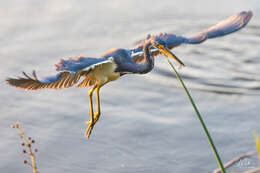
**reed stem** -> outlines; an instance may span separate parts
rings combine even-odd
[[[197,108],[194,101],[193,100],[190,94],[183,81],[179,75],[177,71],[173,65],[168,58],[167,56],[166,58],[167,60],[170,65],[174,71],[177,78],[180,82],[192,105],[201,124],[209,142],[214,153],[216,159],[220,168],[221,168],[222,173],[226,173],[223,164],[219,155],[213,141],[207,128],[198,109]]]

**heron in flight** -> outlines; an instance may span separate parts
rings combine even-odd
[[[31,77],[23,71],[24,77],[14,78],[9,78],[6,80],[9,85],[22,89],[29,90],[36,90],[48,88],[51,89],[57,89],[68,88],[79,82],[78,86],[79,88],[88,87],[93,87],[89,90],[90,116],[90,121],[85,122],[88,126],[85,132],[85,136],[89,138],[96,122],[98,121],[101,113],[100,108],[100,99],[99,94],[100,88],[109,82],[116,80],[121,76],[127,74],[144,74],[150,72],[154,66],[154,56],[161,54],[168,56],[177,61],[181,65],[185,64],[169,50],[184,43],[189,44],[198,44],[208,39],[226,35],[239,30],[247,24],[253,15],[251,11],[244,11],[228,18],[209,28],[190,37],[178,36],[166,33],[153,36],[150,35],[133,49],[111,49],[99,58],[82,57],[82,56],[73,58],[61,59],[59,63],[56,65],[58,73],[54,75],[43,78],[38,78],[34,70]],[[92,97],[94,90],[96,93],[96,100],[97,110],[94,114]],[[80,82],[79,83],[80,77],[84,79]]]

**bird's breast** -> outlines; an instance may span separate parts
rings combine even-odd
[[[105,63],[107,64],[103,64],[97,67],[92,71],[90,75],[91,75],[92,79],[93,77],[99,85],[102,85],[111,81],[113,81],[119,78],[120,77],[120,73],[116,72],[115,71],[116,67],[117,69],[117,65],[114,63]]]

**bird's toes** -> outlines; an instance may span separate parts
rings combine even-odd
[[[87,130],[85,132],[85,136],[88,140],[90,137],[90,135],[92,131],[93,127],[89,126],[88,126]]]
[[[85,136],[88,140],[89,139],[93,129],[96,121],[92,122],[94,121],[85,121],[85,125],[86,123],[88,126],[88,127],[85,132]]]
[[[85,121],[86,126],[87,125],[90,125],[92,123],[89,121]]]

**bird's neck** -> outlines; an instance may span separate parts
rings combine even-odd
[[[144,74],[149,72],[153,69],[154,65],[154,60],[153,56],[152,56],[150,51],[152,47],[152,46],[151,42],[149,42],[145,44],[143,48],[144,58],[145,60],[143,64],[142,65],[142,69],[141,67],[140,73]]]

